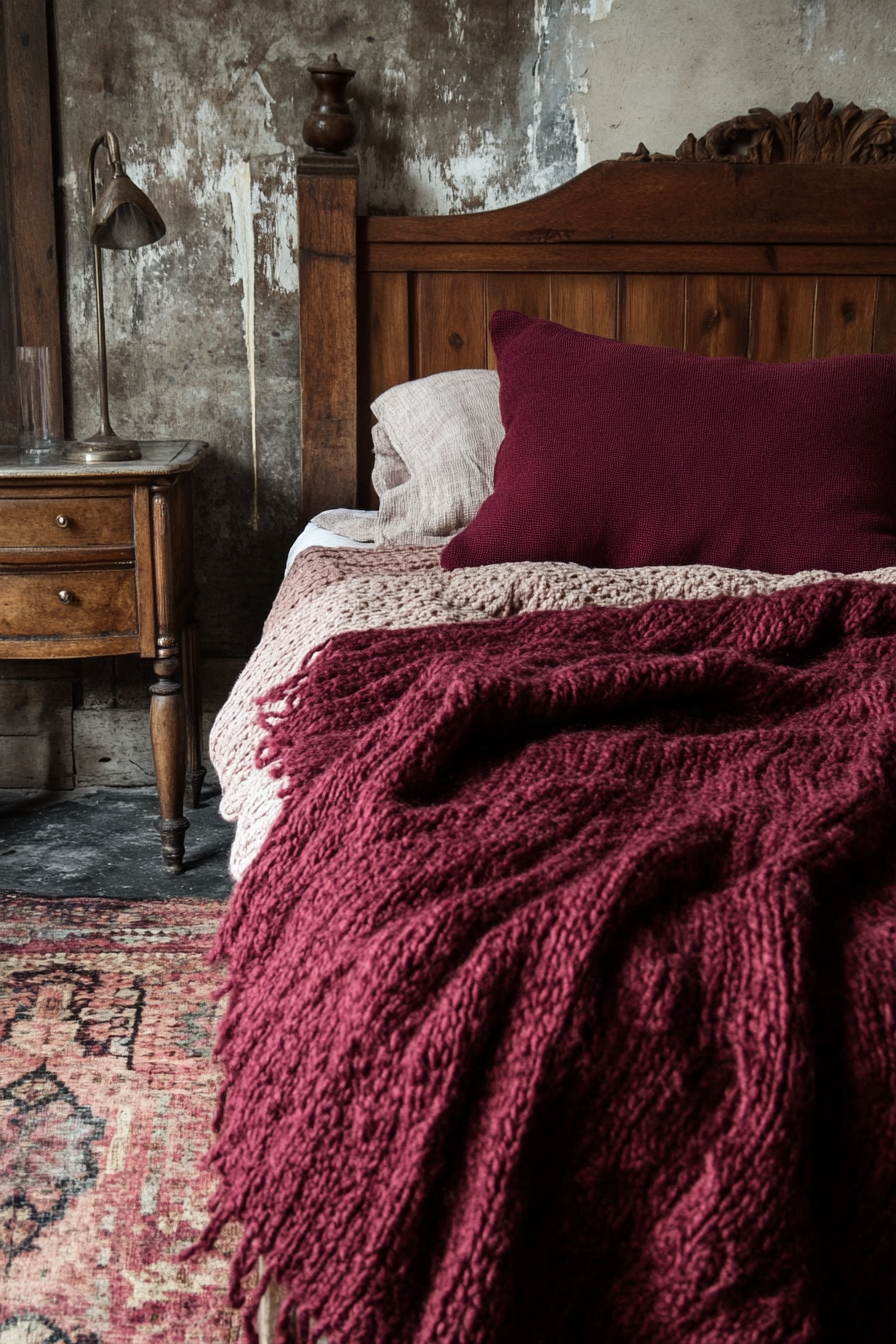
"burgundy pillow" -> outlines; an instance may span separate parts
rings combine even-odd
[[[496,460],[494,489],[472,522],[441,551],[445,569],[521,560],[559,560],[606,567],[704,563],[782,573],[818,568],[847,573],[896,564],[896,355],[844,356],[791,364],[764,364],[737,357],[713,358],[661,348],[623,344],[513,312],[498,311],[490,323],[500,379],[500,407],[506,435]]]

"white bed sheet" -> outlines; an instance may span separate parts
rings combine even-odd
[[[321,527],[312,520],[305,527],[291,547],[288,553],[285,569],[287,574],[296,557],[300,552],[312,546],[320,546],[336,548],[342,547],[368,550],[373,548],[374,542],[362,542],[341,535]],[[343,510],[361,518],[366,518],[372,521],[376,516],[376,511],[352,510]]]

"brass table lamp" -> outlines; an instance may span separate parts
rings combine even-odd
[[[96,286],[99,396],[101,420],[100,428],[91,438],[66,445],[62,455],[70,461],[93,463],[132,460],[142,457],[136,440],[121,439],[112,429],[109,418],[103,287],[103,269],[101,249],[132,250],[154,243],[164,236],[166,227],[156,208],[126,174],[122,163],[118,139],[113,131],[105,131],[93,141],[89,157],[89,180],[91,209],[89,235],[94,247],[94,266]],[[112,178],[97,201],[95,167],[96,153],[102,145],[113,170]]]

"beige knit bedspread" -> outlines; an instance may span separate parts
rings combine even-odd
[[[256,855],[280,809],[279,781],[254,765],[261,734],[256,700],[296,671],[307,653],[338,633],[380,627],[397,628],[489,619],[544,609],[573,609],[592,604],[631,606],[658,598],[696,598],[763,593],[835,577],[826,571],[808,571],[784,577],[704,565],[617,570],[588,568],[560,562],[514,563],[451,571],[440,569],[438,547],[390,547],[369,551],[311,548],[300,553],[284,580],[264,627],[262,638],[212,727],[210,754],[222,786],[221,814],[237,823],[231,858],[231,873],[238,879]],[[896,584],[896,567],[853,576]]]

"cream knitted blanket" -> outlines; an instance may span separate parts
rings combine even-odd
[[[310,548],[300,554],[286,576],[266,622],[262,638],[212,727],[209,752],[222,786],[221,813],[237,825],[230,866],[233,876],[239,879],[254,858],[280,810],[280,782],[254,764],[261,735],[256,701],[297,671],[306,655],[338,633],[383,627],[398,628],[487,620],[538,610],[569,610],[591,605],[632,606],[659,598],[694,599],[761,594],[837,577],[826,571],[811,571],[781,576],[702,565],[611,570],[557,562],[513,563],[450,571],[440,569],[438,547],[386,547],[372,551]],[[896,584],[896,568],[887,568],[852,577]]]

